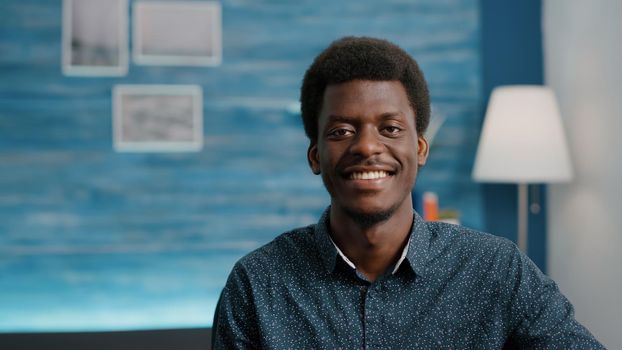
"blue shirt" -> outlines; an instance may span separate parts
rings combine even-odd
[[[328,209],[317,224],[284,233],[271,242],[246,256],[236,263],[221,295],[214,321],[212,342],[215,349],[446,349],[487,349],[518,348],[541,349],[604,349],[590,333],[574,319],[572,306],[560,292],[554,282],[544,274],[508,240],[455,225],[424,221],[415,212],[405,260],[371,283],[342,259],[329,237]]]

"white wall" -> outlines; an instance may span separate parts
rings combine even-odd
[[[622,0],[544,0],[543,19],[545,62],[545,80],[557,93],[566,130],[575,171],[575,178],[571,183],[549,186],[549,241],[548,264],[549,273],[558,283],[562,291],[574,303],[577,317],[609,349],[622,349],[622,20]]]

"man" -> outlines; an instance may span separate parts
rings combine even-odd
[[[553,281],[542,274],[532,262],[507,240],[454,225],[423,221],[413,209],[410,195],[419,167],[425,165],[429,147],[424,135],[430,112],[429,96],[424,78],[415,61],[400,48],[384,40],[348,37],[333,43],[317,57],[305,75],[301,90],[302,116],[306,133],[309,138],[308,161],[313,172],[320,175],[331,197],[331,204],[317,224],[288,232],[241,259],[235,266],[222,293],[214,320],[213,344],[216,349],[299,349],[303,348],[350,349],[370,348],[387,349],[485,349],[518,348],[598,349],[603,348],[587,330],[574,320],[572,306],[560,293]]]

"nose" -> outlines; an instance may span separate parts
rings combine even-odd
[[[365,126],[358,131],[357,135],[353,139],[350,149],[351,153],[360,155],[364,157],[369,157],[380,153],[384,150],[384,146],[379,140],[380,135],[374,127],[370,126]]]

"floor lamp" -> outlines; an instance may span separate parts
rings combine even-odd
[[[569,181],[572,177],[572,170],[566,141],[554,92],[546,86],[517,85],[497,87],[492,92],[486,113],[473,171],[473,179],[479,182],[506,183],[518,184],[518,247],[527,254],[528,220],[528,185]]]

